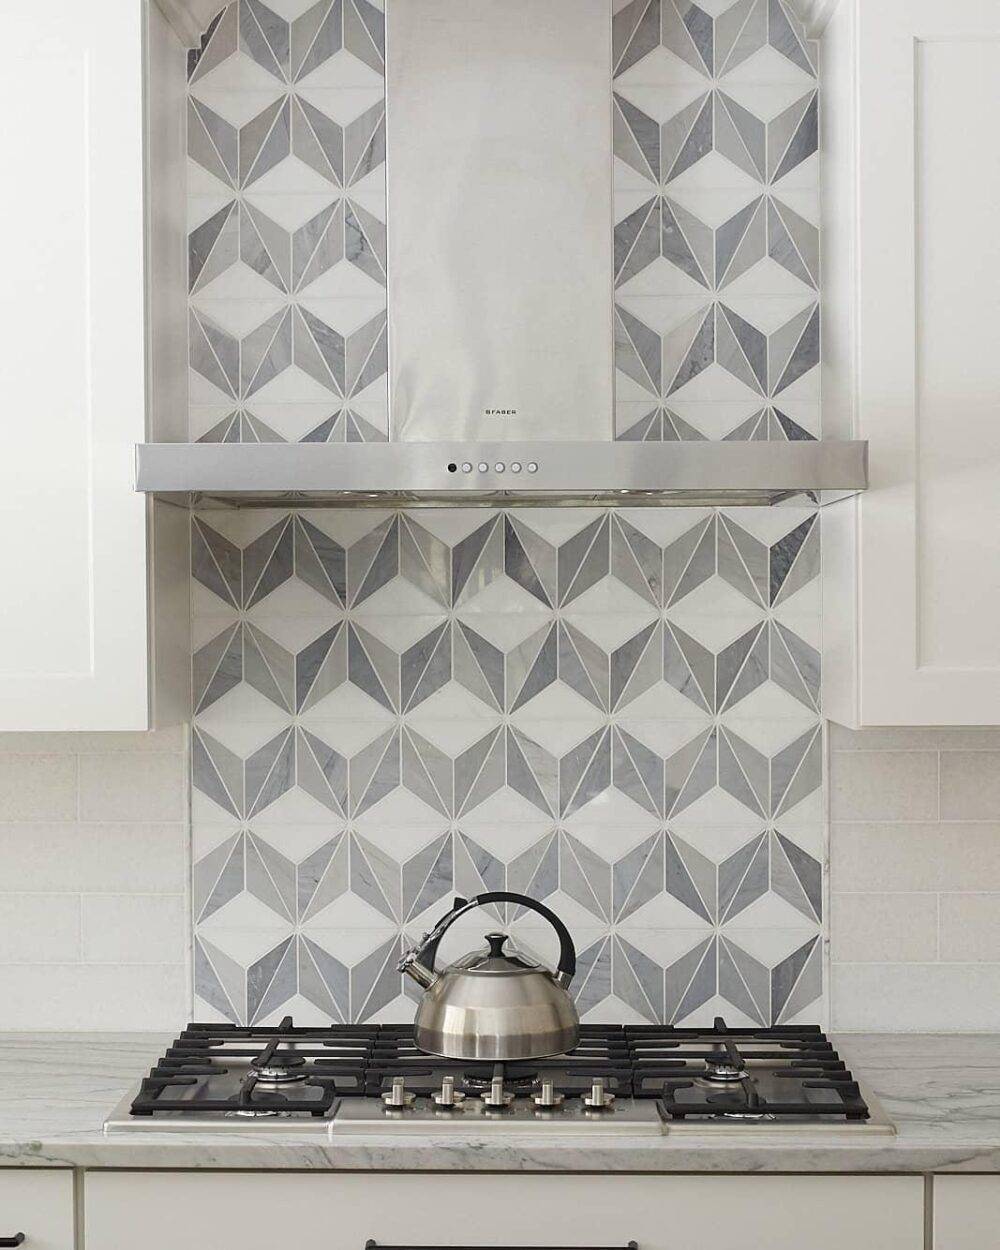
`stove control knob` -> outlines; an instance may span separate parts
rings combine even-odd
[[[542,1079],[540,1091],[533,1096],[533,1101],[538,1109],[552,1109],[558,1107],[564,1100],[564,1095],[555,1091],[553,1081],[549,1079]]]
[[[438,1107],[444,1109],[456,1109],[461,1105],[465,1098],[464,1094],[455,1090],[454,1076],[447,1075],[443,1078],[441,1089],[433,1094],[433,1100]]]
[[[596,1077],[593,1081],[590,1093],[583,1095],[582,1100],[586,1108],[593,1110],[602,1110],[609,1109],[613,1103],[615,1096],[605,1090],[604,1078]]]
[[[404,1077],[393,1077],[390,1091],[383,1094],[382,1099],[387,1108],[394,1109],[404,1109],[411,1106],[415,1100],[415,1094],[406,1090]]]
[[[509,1107],[513,1101],[514,1095],[505,1090],[502,1078],[494,1076],[489,1092],[484,1093],[482,1101],[487,1108],[498,1110],[503,1110]]]

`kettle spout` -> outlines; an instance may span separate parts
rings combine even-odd
[[[438,975],[420,960],[424,949],[422,945],[405,952],[398,962],[397,970],[408,975],[425,989],[429,988],[438,980]]]

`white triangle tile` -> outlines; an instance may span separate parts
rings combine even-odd
[[[291,723],[291,717],[245,682],[234,687],[197,717],[196,724],[239,756],[245,758],[274,737]]]
[[[786,604],[779,604],[773,611],[774,619],[782,623],[816,650],[822,652],[822,617],[821,613],[822,593],[822,586],[820,578],[816,578],[789,598]]]
[[[300,403],[288,402],[261,402],[256,394],[250,399],[247,405],[255,416],[287,442],[300,442],[304,436],[341,409],[343,401],[328,392],[327,398],[318,402],[314,401]]]
[[[793,822],[800,821],[808,823],[815,823],[823,819],[825,810],[823,786],[820,785],[802,800],[789,809],[787,813],[777,817],[779,827],[787,823],[789,828],[793,827]]]
[[[233,399],[226,392],[214,385],[193,369],[188,370],[188,387],[189,401],[194,404],[220,404]],[[231,402],[235,408],[235,401]]]
[[[616,192],[643,194],[646,201],[659,192],[659,184],[641,173],[632,166],[616,156],[613,160],[613,187]]]
[[[396,718],[393,714],[353,684],[345,684],[337,689],[331,697],[299,716],[299,722],[312,731],[323,741],[346,757],[352,757],[386,731]]]
[[[820,184],[820,166],[818,153],[814,153],[774,184],[774,193],[777,198],[784,199],[791,203],[787,197],[791,191],[808,190],[815,193]]]
[[[553,827],[553,820],[516,792],[505,786],[493,794],[460,820],[461,831],[483,846],[496,845],[502,838],[502,851],[499,856],[508,862],[549,833]]]
[[[244,199],[287,231],[296,230],[317,215],[320,211],[341,198],[341,192],[336,186],[293,157],[288,157],[281,165],[295,164],[290,174],[285,174],[286,179],[295,184],[293,188],[281,186],[281,177],[273,178],[268,174],[257,180],[244,192]]]
[[[629,705],[629,715],[620,715],[615,719],[623,729],[657,754],[665,759],[674,754],[693,739],[711,723],[711,717],[703,712],[700,716],[691,701],[683,700],[694,713],[684,716],[667,711],[645,716],[633,715],[634,707]],[[664,704],[670,705],[675,694],[678,700],[683,698],[669,687],[659,684],[640,697],[644,701],[642,711],[652,707],[661,696]],[[687,710],[675,704],[678,713],[683,713]]]
[[[566,830],[609,862],[615,862],[660,828],[662,821],[619,790],[608,789],[562,822]]]
[[[201,224],[226,204],[232,201],[236,194],[232,187],[218,178],[192,159],[187,159],[186,164],[187,188],[187,227],[189,231]]]
[[[822,217],[820,190],[818,186],[794,187],[787,184],[786,180],[782,180],[780,188],[776,189],[775,199],[788,206],[814,226],[820,226]]]
[[[781,57],[797,78],[784,74],[784,81],[767,78],[762,79],[755,74],[753,78],[742,78],[743,71],[749,67],[752,71],[757,69],[752,63],[757,58],[751,58],[722,78],[719,85],[723,92],[756,117],[767,124],[804,96],[815,84],[811,77]],[[773,53],[773,49],[761,49],[765,53]]]
[[[783,392],[777,405],[782,412],[800,425],[817,438],[821,436],[821,404],[815,400],[789,398],[787,394]]]
[[[807,922],[796,925],[767,927],[749,926],[744,923],[744,918],[758,904],[754,904],[739,915],[739,922],[725,926],[723,935],[767,967],[772,968],[816,935],[816,928]],[[785,915],[794,915],[802,922],[801,915],[785,904]],[[764,896],[772,899],[776,896]],[[758,903],[766,901],[762,898]]]
[[[310,849],[340,832],[344,826],[344,820],[298,787],[292,787],[252,819],[252,828],[270,840],[269,831],[299,829],[303,830]],[[296,859],[300,857],[289,851],[285,851],[289,858]],[[321,834],[320,841],[312,841]]]
[[[788,948],[793,950],[815,932],[815,926],[781,896],[769,891],[736,915],[726,931],[738,929],[742,932],[764,930],[794,931],[804,934]]]
[[[607,721],[604,713],[563,682],[556,681],[511,715],[511,722],[527,736],[554,754],[561,756]]]
[[[196,993],[194,997],[194,1015],[198,1021],[210,1024],[217,1023],[233,1023],[229,1016],[221,1012]]]
[[[769,256],[765,256],[733,280],[724,286],[719,297],[724,304],[729,304],[731,299],[755,296],[778,296],[793,297],[797,304],[789,314],[786,320],[790,320],[794,313],[814,303],[817,295],[813,289]]]
[[[383,162],[359,180],[351,184],[348,192],[350,200],[371,212],[378,220],[384,222],[386,215],[386,188],[385,165]]]
[[[710,81],[696,70],[686,61],[665,47],[658,46],[615,79],[615,85],[627,81],[633,84],[645,82],[653,86],[666,86],[679,83],[700,82],[703,90],[709,89]]]
[[[713,403],[729,401],[744,401],[748,404],[756,403],[759,408],[765,402],[759,393],[716,363],[712,363],[681,387],[666,398],[667,406],[673,406],[675,399],[690,402],[694,400]]]
[[[658,84],[649,82],[652,75],[647,68],[647,63],[659,60],[654,53],[628,69],[614,81],[614,90],[641,111],[661,124],[681,113],[687,106],[705,95],[708,84],[705,79],[692,70],[687,82],[679,82],[676,75]]]
[[[231,627],[238,619],[238,612],[233,608],[227,609],[221,600],[197,582],[191,581],[192,600],[198,599],[197,606],[192,608],[192,649],[194,653],[215,638],[224,630]]]
[[[207,526],[227,538],[236,545],[243,548],[288,516],[285,509],[265,508],[255,509],[227,509],[207,510],[198,514],[199,519]]]
[[[233,126],[242,127],[284,94],[282,84],[249,56],[239,50],[191,85],[190,94],[221,116]]]
[[[647,183],[643,188],[622,188],[615,184],[613,198],[613,218],[616,225],[649,200],[651,194],[655,193],[656,188]]]
[[[245,966],[265,953],[286,935],[289,927],[287,922],[249,892],[243,892],[214,912],[199,924],[199,931],[227,954]]]
[[[263,287],[265,298],[245,298],[209,293],[207,287],[204,293],[198,292],[191,304],[234,337],[242,338],[266,322],[285,306],[285,299],[269,284],[259,279]],[[240,269],[250,272],[244,265],[230,267],[212,286],[225,283],[228,276]]]
[[[406,715],[406,721],[415,731],[453,758],[479,740],[501,721],[500,715],[456,682],[449,682]]]
[[[191,796],[191,815],[192,823],[209,822],[217,822],[231,814],[197,788],[192,787]]]
[[[779,831],[790,840],[814,858],[822,862],[826,855],[826,841],[824,826],[820,822],[800,821],[792,816],[788,818],[779,818],[775,823]]]
[[[455,546],[463,539],[483,525],[489,516],[480,508],[463,508],[443,509],[421,509],[415,520],[420,527],[430,532],[450,546]]]
[[[275,825],[270,822],[253,818],[253,831],[293,863],[299,863],[343,831],[344,822],[333,817],[324,825],[315,822],[299,824],[294,822]],[[271,817],[272,809],[268,808],[266,814]],[[327,811],[328,818],[333,814]]]
[[[676,178],[667,184],[667,193],[680,199],[687,193],[709,190],[714,192],[721,188],[737,192],[745,192],[750,199],[762,192],[762,186],[760,182],[738,168],[716,151],[712,151],[689,167]]]
[[[763,608],[756,606],[718,576],[713,576],[667,609],[666,617],[712,651],[716,653],[764,619],[765,613]]]
[[[658,289],[656,280],[642,282],[643,275],[638,275],[635,286],[621,289],[615,299],[628,312],[662,336],[668,334],[706,308],[706,291],[698,284],[693,282],[678,294],[665,294]],[[675,269],[665,261],[657,261],[649,268],[662,275],[664,268]],[[679,284],[671,277],[669,281],[673,287]],[[616,388],[620,395],[622,389]]]
[[[588,1023],[615,1024],[650,1024],[649,1018],[639,1013],[614,995],[610,995],[593,1007],[581,1017],[581,1022]]]
[[[213,822],[207,820],[200,823],[197,828],[192,830],[192,843],[191,852],[192,862],[196,864],[218,846],[234,836],[241,828],[239,822],[234,819],[227,822],[223,821]]]
[[[552,545],[559,547],[604,514],[600,508],[528,508],[517,516],[519,522]]]
[[[815,509],[808,506],[790,505],[775,507],[727,507],[725,511],[726,516],[731,518],[742,528],[766,544],[770,546],[789,533],[815,513]]]
[[[704,795],[669,819],[669,827],[686,838],[688,830],[706,826],[716,825],[732,827],[741,823],[753,825],[757,818],[752,811],[719,787],[714,787]]]
[[[313,1028],[328,1027],[331,1023],[331,1016],[299,994],[294,994],[267,1015],[254,1020],[255,1025],[263,1027],[275,1027],[286,1015],[293,1015],[295,1027],[308,1027]]]
[[[683,830],[673,821],[669,822],[670,829],[677,832],[689,845],[715,863],[720,864],[756,838],[765,828],[764,821],[758,821],[748,811],[745,819],[737,824],[694,826],[686,823]]]
[[[745,399],[725,402],[712,400],[705,401],[688,399],[686,390],[668,398],[666,402],[671,411],[694,427],[709,440],[720,440],[747,419],[759,412],[766,402],[763,397],[752,394],[744,389]]]
[[[819,402],[821,398],[821,371],[818,365],[811,368],[775,396],[775,403],[780,407],[785,398],[797,401]]]
[[[539,629],[547,621],[551,619],[551,612],[532,595],[506,576],[499,576],[473,598],[464,604],[457,614],[458,618],[503,651],[509,651]]]
[[[385,287],[347,260],[341,260],[313,280],[300,294],[298,302],[328,324],[344,333],[349,333],[356,327],[345,328],[347,315],[344,310],[338,310],[337,304],[352,301],[360,301],[368,319],[386,305]]]
[[[346,549],[352,546],[362,538],[376,529],[394,514],[391,510],[360,508],[311,509],[306,517],[309,522]]]
[[[400,995],[379,1010],[366,1018],[366,1023],[381,1024],[396,1024],[407,1021],[412,1017],[414,1009],[413,1001],[404,995]]]
[[[385,916],[354,893],[347,891],[321,910],[310,916],[303,925],[303,929],[311,938],[313,929],[336,929],[349,932],[363,931],[386,921]],[[349,962],[346,956],[346,950],[342,953],[345,944],[341,941],[339,945],[327,948],[342,962]],[[317,935],[316,940],[325,945]]]
[[[394,577],[353,609],[352,616],[359,626],[400,652],[428,634],[446,618],[446,610],[416,585],[402,577]]]
[[[722,1016],[729,1027],[759,1027],[759,1022],[741,1011],[723,997],[716,995],[687,1016],[677,1022],[684,1027],[703,1028],[711,1027],[715,1018]]]
[[[814,77],[769,45],[765,45],[743,61],[720,80],[720,87],[728,92],[730,88],[742,84],[765,84],[769,86],[787,84],[797,90],[798,94],[792,96],[790,102],[801,98],[815,83]]]
[[[627,941],[645,954],[655,962],[666,968],[703,943],[708,935],[709,927],[697,920],[688,926],[683,925],[667,928],[644,925],[636,919],[637,912],[616,926],[616,931]]]
[[[367,840],[378,846],[399,863],[404,863],[446,831],[448,822],[446,818],[426,805],[416,796],[404,790],[398,789],[355,820],[356,831]]]
[[[672,302],[685,295],[691,303],[685,307],[686,316],[704,304],[706,289],[704,285],[691,277],[676,265],[661,256],[630,278],[617,289],[616,301],[632,311],[628,302],[630,298],[657,296],[665,301],[668,296]],[[654,325],[662,334],[669,326]],[[639,309],[642,305],[637,305],[635,312],[644,321]]]
[[[628,917],[632,931],[642,928],[665,931],[681,930],[692,931],[701,928],[703,938],[708,936],[712,931],[712,925],[672,895],[664,892],[656,895]]]
[[[189,404],[189,418],[188,425],[189,437],[191,441],[197,441],[206,433],[222,420],[233,412],[236,407],[236,401],[231,400],[226,403],[193,406]]]
[[[616,514],[660,546],[666,546],[707,518],[711,513],[711,509],[688,507],[682,509],[666,508],[618,508]]]
[[[657,619],[657,609],[616,578],[604,577],[572,601],[562,611],[562,617],[609,653]]]
[[[296,365],[292,364],[277,375],[254,393],[250,400],[254,412],[263,413],[265,405],[296,404],[321,405],[326,412],[339,409],[341,401],[335,393],[315,380]]]
[[[349,906],[338,911],[336,905],[321,912],[322,917],[344,915],[349,921],[344,927],[336,923],[325,923],[309,920],[303,924],[302,931],[308,938],[348,967],[354,967],[367,956],[383,946],[398,933],[397,927],[369,908],[367,914],[378,917],[374,923],[355,923],[350,911]],[[409,1016],[412,1017],[413,1007],[411,1002]],[[355,896],[344,895],[345,901]]]
[[[299,79],[296,85],[296,93],[313,102],[323,111],[324,106],[319,99],[311,100],[316,92],[351,90],[376,93],[369,103],[356,111],[351,117],[359,116],[364,109],[382,98],[385,90],[383,77],[345,48],[341,48],[307,75]]]
[[[729,177],[721,185],[707,184],[685,185],[682,180],[675,180],[667,185],[666,194],[680,204],[707,225],[715,229],[733,217],[761,194],[762,186],[748,177],[738,186],[732,186]],[[726,169],[731,170],[732,166],[725,161]]]

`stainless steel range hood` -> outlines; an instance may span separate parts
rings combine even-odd
[[[138,448],[137,489],[219,503],[522,504],[774,504],[804,493],[817,504],[867,486],[866,444],[812,441],[615,441],[614,216],[612,202],[612,0],[386,0],[386,40],[389,406],[387,443],[149,444]],[[668,405],[683,364],[652,333],[636,350],[649,372],[648,402],[619,393],[618,433]]]

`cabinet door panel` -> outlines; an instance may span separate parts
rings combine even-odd
[[[144,1250],[173,1250],[184,1244],[210,1245],[215,1250],[274,1250],[275,1246],[307,1250],[362,1250],[369,1238],[383,1246],[583,1247],[624,1246],[633,1239],[641,1250],[805,1250],[841,1250],[850,1245],[877,1245],[880,1250],[923,1250],[923,1182],[911,1177],[613,1176],[428,1174],[94,1173],[86,1177],[86,1243],[89,1250],[133,1250],[135,1229],[142,1227]],[[151,1213],[170,1211],[169,1220],[151,1219]]]
[[[24,1250],[74,1250],[74,1211],[73,1178],[71,1171],[22,1168],[0,1169],[0,1238],[9,1238],[24,1233]]]
[[[4,132],[5,194],[0,200],[0,230],[4,239],[3,326],[4,453],[0,458],[0,729],[122,729],[147,727],[146,534],[145,501],[132,490],[132,445],[145,435],[143,53],[143,0],[103,0],[94,6],[74,0],[6,0],[4,12],[5,64],[0,80],[0,110],[15,123]]]

